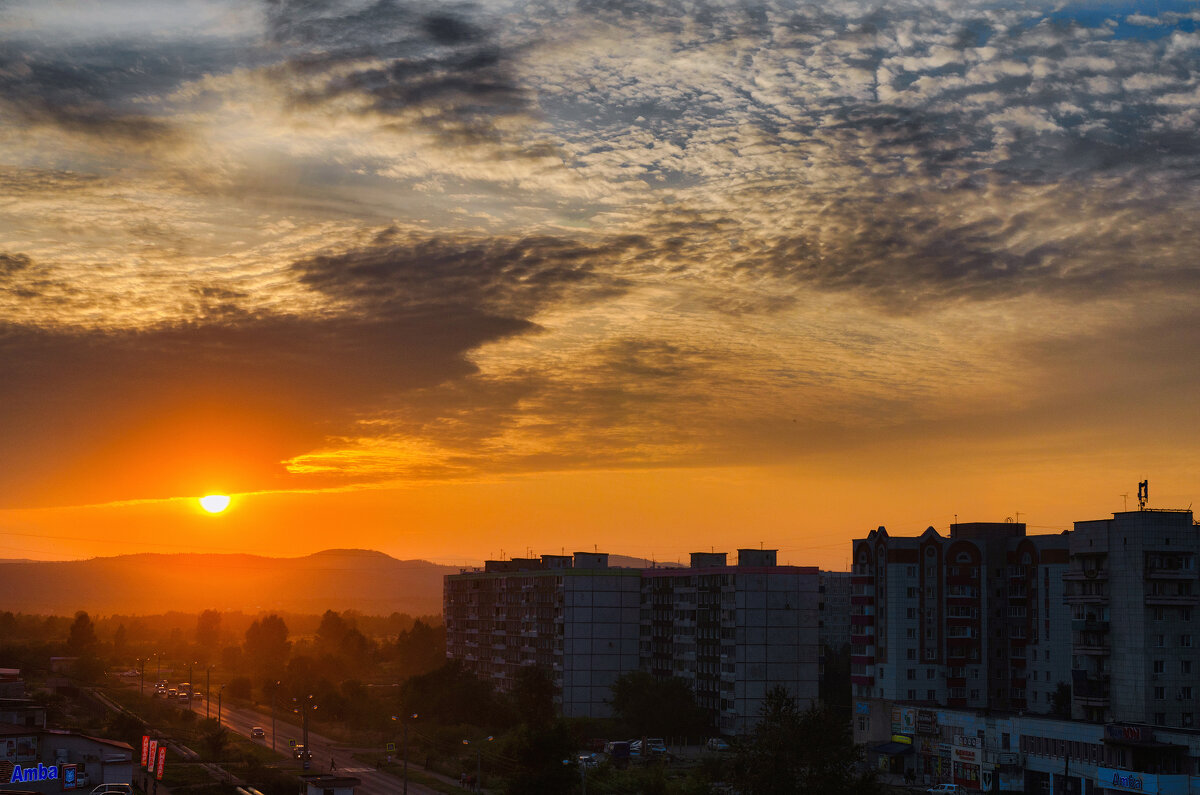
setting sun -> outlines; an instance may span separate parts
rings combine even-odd
[[[229,505],[231,500],[229,496],[225,495],[213,494],[215,495],[209,495],[199,498],[199,502],[202,508],[209,513],[215,514],[223,512]]]

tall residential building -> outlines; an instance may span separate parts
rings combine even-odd
[[[556,555],[486,562],[483,569],[446,576],[444,587],[444,616],[447,633],[447,658],[459,661],[503,691],[510,689],[521,666],[537,666],[551,675],[557,700],[564,716],[604,717],[610,715],[611,686],[622,673],[638,669],[640,569],[609,568],[607,553],[576,553],[573,557]]]
[[[756,723],[768,690],[781,685],[804,707],[816,701],[818,693],[818,569],[811,567],[777,566],[776,550],[740,549],[736,566],[727,566],[725,553],[692,553],[689,568],[643,569],[642,574],[641,668],[658,676],[675,676],[690,683],[699,706],[707,710],[722,734],[743,734]]]
[[[917,537],[893,537],[882,527],[855,541],[851,585],[851,679],[855,697],[888,699],[947,706],[1049,712],[1057,686],[1070,680],[1070,647],[1067,610],[1062,597],[1062,575],[1068,564],[1067,534],[1027,536],[1024,523],[954,523],[947,538],[930,528]]]
[[[1196,560],[1200,550],[1200,537],[1191,510],[1144,510],[1115,513],[1111,519],[1076,522],[1070,537],[1070,567],[1066,575],[1066,600],[1072,612],[1071,634],[1073,645],[1073,715],[1092,721],[1126,721],[1173,727],[1193,727],[1200,707],[1200,631],[1196,612],[1200,605],[1200,583]]]
[[[836,651],[850,642],[850,610],[851,574],[847,572],[822,571],[819,580],[819,613],[820,643]]]
[[[658,676],[676,676],[690,683],[699,705],[710,712],[714,725],[727,734],[743,733],[756,722],[767,691],[781,685],[804,706],[816,701],[818,688],[818,569],[810,567],[777,566],[775,550],[739,550],[737,565],[727,566],[725,553],[693,553],[690,568],[609,568],[607,555],[590,553],[486,562],[484,568],[445,577],[444,606],[448,658],[458,660],[505,691],[510,688],[521,666],[536,666],[551,673],[564,716],[609,716],[612,683],[624,672],[640,669]]]

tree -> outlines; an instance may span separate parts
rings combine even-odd
[[[288,640],[288,629],[282,618],[272,613],[259,620],[255,620],[245,632],[244,654],[259,673],[269,676],[277,676],[282,674],[289,655],[291,644]]]
[[[579,776],[575,765],[563,765],[564,760],[573,760],[575,745],[562,720],[537,728],[522,726],[505,750],[504,756],[513,760],[515,768],[505,779],[504,793],[570,793]]]
[[[97,640],[93,624],[87,612],[80,610],[75,615],[75,619],[70,628],[67,643],[68,650],[75,655],[83,655],[88,654],[96,647]]]
[[[554,703],[555,687],[552,679],[544,670],[533,666],[525,666],[517,670],[512,690],[513,699],[520,719],[529,727],[540,728],[547,726],[553,721],[555,714],[555,707]]]
[[[220,758],[228,742],[229,737],[228,732],[225,727],[219,724],[214,719],[206,721],[206,728],[202,737],[205,748],[209,751],[210,757],[213,761],[220,761]]]
[[[636,736],[672,736],[699,737],[711,732],[711,721],[707,712],[697,706],[692,690],[685,680],[674,677],[658,678],[647,672],[635,671],[619,677],[612,687],[612,707],[615,714],[627,724],[627,728]]]
[[[880,791],[871,773],[858,773],[862,753],[852,740],[850,724],[828,708],[814,706],[802,712],[784,688],[776,687],[768,693],[757,725],[740,746],[736,762],[736,777],[742,791],[748,795],[786,795],[799,792],[823,793],[827,795],[874,795]]]
[[[221,613],[212,609],[201,612],[197,619],[196,640],[201,656],[206,660],[211,659],[218,648],[220,639]]]
[[[1068,683],[1060,681],[1057,684],[1055,692],[1051,696],[1051,714],[1062,719],[1070,719],[1072,698],[1071,688]]]

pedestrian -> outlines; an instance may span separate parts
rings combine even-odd
[[[335,759],[331,756],[330,768],[331,772],[336,770],[336,763]]]

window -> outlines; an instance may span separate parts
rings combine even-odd
[[[907,700],[914,701],[916,700],[916,690],[907,690]]]
[[[914,587],[910,587],[906,589],[906,596],[909,598],[917,598],[917,589]]]
[[[970,698],[977,700],[979,697],[980,691],[977,689],[972,689],[970,692]]]
[[[909,607],[906,611],[906,618],[911,620],[917,618],[917,613],[916,608]]]
[[[1165,646],[1165,636],[1162,634],[1156,634],[1155,637],[1155,647],[1161,648]]]
[[[1184,634],[1180,636],[1180,646],[1186,648],[1192,647],[1192,634]]]
[[[860,731],[865,732],[869,731],[870,723],[869,716],[858,716],[858,727]]]
[[[1180,616],[1181,620],[1186,622],[1191,620],[1191,612],[1190,608],[1182,608],[1180,612]]]
[[[1165,621],[1165,608],[1161,607],[1154,607],[1153,610],[1153,621]]]
[[[908,668],[906,672],[906,678],[909,680],[914,680],[917,678],[916,674],[916,670],[912,668]]]
[[[1193,717],[1193,713],[1189,712],[1185,712],[1181,714],[1181,721],[1180,723],[1181,727],[1192,727],[1194,719]]]
[[[1160,712],[1156,712],[1154,715],[1154,724],[1160,726],[1165,725],[1166,720],[1165,713]]]
[[[917,628],[906,628],[906,635],[907,639],[917,639]]]
[[[1153,672],[1156,674],[1161,674],[1165,672],[1165,660],[1153,660]]]
[[[935,670],[929,667],[926,671],[926,676],[927,680],[931,680],[935,678],[936,674]]]
[[[1190,674],[1192,671],[1192,660],[1182,660],[1180,663],[1180,674]]]
[[[1165,686],[1154,686],[1154,700],[1165,700]]]
[[[906,660],[917,660],[917,650],[914,648],[910,648],[906,650]]]
[[[1193,696],[1193,690],[1191,686],[1184,686],[1180,688],[1180,695],[1182,699],[1187,700],[1191,700]]]
[[[936,690],[927,690],[926,701],[937,701],[936,694]]]
[[[910,578],[915,578],[917,573],[915,565],[910,565],[906,567],[906,576]]]

